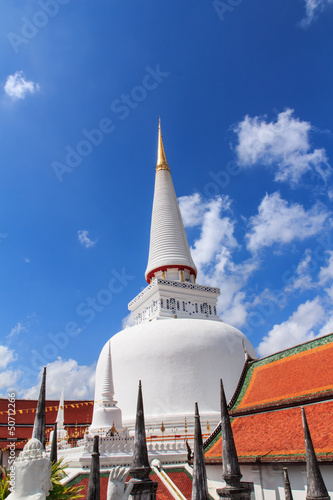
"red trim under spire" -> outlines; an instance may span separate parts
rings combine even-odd
[[[168,269],[177,269],[178,271],[185,270],[189,270],[191,275],[192,273],[196,279],[197,274],[196,270],[194,268],[187,266],[169,265],[167,266],[161,266],[154,269],[147,275],[147,280],[148,284],[150,283],[151,279],[154,275],[157,272],[162,271],[167,272]]]

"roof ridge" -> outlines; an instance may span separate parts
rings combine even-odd
[[[331,336],[332,336],[332,342],[333,340],[333,332],[328,334],[316,337],[315,338],[287,348],[283,350],[278,351],[269,355],[263,357],[253,361],[256,363],[265,360],[283,353],[287,353],[289,351],[293,351],[291,350],[296,349],[302,346],[308,346],[308,344],[315,343],[321,343],[319,342]],[[306,350],[308,349],[303,349]]]

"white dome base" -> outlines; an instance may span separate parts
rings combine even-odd
[[[166,424],[184,428],[184,416],[190,419],[194,412],[194,402],[198,402],[203,423],[210,418],[210,426],[219,421],[220,407],[220,381],[222,377],[227,399],[231,398],[237,386],[245,361],[245,357],[242,343],[243,339],[250,356],[257,357],[254,349],[245,336],[237,329],[222,322],[198,319],[176,319],[155,320],[128,328],[114,335],[111,340],[113,375],[116,399],[123,415],[123,425],[132,428],[135,421],[138,381],[142,382],[146,427],[154,425],[160,428],[162,420]],[[109,348],[107,342],[103,348],[96,369],[95,403],[102,400],[101,392]]]

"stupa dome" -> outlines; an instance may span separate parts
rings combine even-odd
[[[149,284],[130,302],[129,306],[135,325],[116,334],[104,345],[97,365],[95,391],[94,421],[103,421],[106,429],[111,423],[98,413],[104,401],[113,400],[113,380],[118,404],[123,416],[123,426],[133,430],[136,410],[136,394],[138,381],[142,380],[146,424],[150,429],[173,432],[193,426],[193,411],[195,402],[199,403],[201,418],[209,421],[209,425],[217,424],[220,419],[220,381],[222,377],[227,397],[231,398],[238,384],[245,362],[243,342],[250,356],[257,357],[251,344],[239,330],[222,322],[217,313],[217,300],[221,289],[196,283],[197,269],[192,259],[168,164],[166,159],[159,122],[158,148],[148,262],[145,276]],[[111,382],[111,353],[112,352],[113,379]]]
[[[147,424],[176,422],[183,423],[186,415],[193,415],[194,402],[198,401],[202,418],[218,422],[220,413],[219,404],[219,379],[223,378],[227,399],[231,397],[237,386],[245,361],[245,357],[242,343],[243,339],[250,356],[256,357],[254,349],[246,337],[237,329],[222,322],[201,319],[178,318],[174,319],[158,319],[127,328],[112,337],[111,342],[114,385],[119,406],[123,413],[123,426],[133,427],[135,418],[137,383],[141,379],[144,392],[145,416]],[[108,360],[109,340],[103,348],[97,364],[95,402],[101,400],[102,382]]]

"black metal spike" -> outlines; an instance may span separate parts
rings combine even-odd
[[[99,436],[95,434],[94,439],[92,457],[91,462],[88,489],[86,500],[100,500],[100,470],[99,455],[100,457],[99,450]]]
[[[321,474],[314,449],[311,436],[308,425],[304,408],[301,408],[302,412],[302,417],[305,441],[306,460],[307,478],[307,491],[306,500],[329,500],[329,495]]]
[[[221,398],[221,425],[222,441],[223,463],[223,477],[228,486],[235,487],[239,487],[242,475],[240,469],[237,455],[231,426],[224,389],[222,379],[220,380]]]
[[[285,468],[283,468],[284,478],[284,484],[285,500],[293,500],[293,498],[290,484],[288,472],[288,470],[285,466]]]
[[[204,456],[202,436],[201,426],[199,412],[198,408],[198,404],[196,401],[195,406],[195,419],[194,442],[193,468],[192,491],[191,500],[209,500],[206,470]]]
[[[40,390],[36,413],[32,435],[32,438],[38,439],[42,444],[45,450],[46,437],[45,432],[45,407],[46,385],[46,367],[44,367],[42,380]]]
[[[57,461],[57,423],[54,424],[53,436],[51,445],[50,458],[51,463],[53,463]]]

